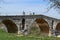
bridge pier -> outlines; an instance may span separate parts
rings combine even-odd
[[[31,24],[32,20],[33,19],[25,19],[25,26],[23,32],[24,35],[28,35],[30,32],[30,26],[32,23]]]
[[[56,28],[59,21],[54,20],[53,25],[53,31],[54,29],[53,33],[55,37],[56,36],[55,31],[56,33]]]

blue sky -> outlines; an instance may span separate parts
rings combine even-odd
[[[48,2],[50,1],[37,0],[0,0],[0,6],[1,6],[0,10],[0,14],[3,15],[21,15],[23,11],[25,11],[27,15],[28,14],[31,12],[35,12],[37,14],[45,12],[48,6]],[[54,13],[53,11],[52,13]],[[52,10],[53,10],[53,9],[52,8]]]

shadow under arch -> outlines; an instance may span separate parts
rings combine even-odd
[[[57,25],[55,30],[57,30],[55,32],[56,36],[60,35],[60,21]]]
[[[49,33],[49,26],[47,22],[48,21],[46,21],[42,18],[37,18],[35,21],[38,25],[40,29],[41,34],[44,35],[48,35]]]
[[[8,31],[8,33],[17,33],[18,29],[15,23],[12,21],[8,19],[4,20],[3,19],[2,23],[5,24],[6,27]]]

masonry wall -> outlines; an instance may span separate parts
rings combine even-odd
[[[17,33],[20,34],[21,33],[27,35],[28,35],[30,31],[30,27],[32,24],[33,23],[34,23],[37,18],[42,18],[48,23],[49,29],[49,34],[47,35],[51,36],[54,35],[52,36],[56,36],[56,32],[55,34],[56,30],[56,27],[57,25],[60,21],[60,20],[57,20],[49,17],[43,16],[38,16],[40,15],[36,16],[32,15],[33,16],[21,16],[15,17],[17,16],[13,17],[0,17],[0,21],[1,23],[4,19],[8,19],[11,20],[16,24],[18,29]],[[25,18],[25,25],[23,31],[22,28],[22,19]],[[53,20],[54,20],[54,21],[53,22]],[[6,29],[6,28],[5,27],[5,29]]]

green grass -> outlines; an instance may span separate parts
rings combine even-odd
[[[0,31],[0,40],[60,40],[60,38],[52,37],[45,36],[47,37],[42,36],[38,36],[34,35],[33,37],[33,35],[21,36],[15,36],[18,34],[11,33],[7,33],[1,30]]]

